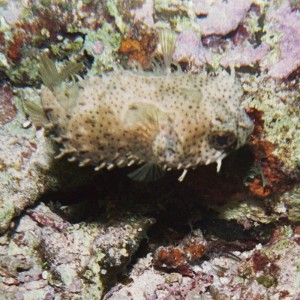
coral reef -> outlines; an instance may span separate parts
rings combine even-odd
[[[266,25],[265,27],[266,33],[264,40],[272,49],[262,63],[269,72],[270,75],[275,78],[285,78],[287,77],[300,66],[300,37],[299,33],[300,21],[300,17],[297,9],[293,10],[291,3],[293,1],[281,1],[280,5],[273,4],[267,12],[265,21]]]
[[[133,281],[127,285],[118,285],[106,295],[105,299],[196,299],[199,297],[206,299],[262,299],[296,299],[300,296],[299,277],[299,259],[294,260],[299,250],[299,235],[292,231],[290,227],[282,227],[277,229],[272,240],[265,246],[257,245],[255,249],[241,253],[236,250],[235,254],[238,258],[222,256],[212,259],[208,262],[197,263],[192,266],[193,270],[193,274],[188,277],[184,276],[177,272],[167,273],[152,269],[152,260],[151,256],[144,258],[139,261],[131,272],[130,277]]]
[[[190,265],[193,261],[199,260],[208,250],[208,246],[207,242],[204,238],[200,230],[194,230],[191,234],[187,236],[175,247],[165,247],[161,246],[156,250],[153,261],[154,266],[173,270],[177,270],[180,274],[185,275],[192,275],[192,269]]]
[[[256,66],[273,78],[286,78],[295,72],[299,66],[299,26],[300,20],[298,9],[293,8],[288,0],[278,2],[258,1],[212,1],[195,1],[193,10],[198,19],[194,17],[192,25],[187,27],[188,31],[180,28],[181,33],[178,39],[177,51],[175,54],[176,59],[187,60],[192,56],[195,65],[203,66],[208,63],[214,67],[219,66],[227,67],[232,64],[239,66]],[[231,18],[223,17],[230,14]],[[180,9],[186,10],[185,6]]]
[[[257,126],[252,137],[252,142],[254,149],[255,159],[260,166],[265,179],[264,190],[261,195],[268,196],[272,191],[281,192],[290,188],[292,181],[298,177],[299,168],[298,164],[299,160],[299,144],[298,128],[299,115],[298,96],[300,87],[298,80],[291,80],[280,84],[280,87],[274,80],[261,75],[257,81],[252,76],[246,75],[243,78],[243,87],[248,95],[247,103],[248,101],[249,112],[256,121]],[[262,180],[260,180],[260,186],[262,186]],[[255,189],[253,185],[249,188]],[[259,189],[256,194],[260,194]]]
[[[72,225],[54,213],[43,203],[27,211],[26,215],[21,218],[13,236],[5,235],[1,236],[1,250],[0,261],[2,270],[0,285],[1,295],[6,299],[17,299],[21,297],[35,299],[40,298],[81,299],[79,298],[91,299],[100,298],[104,288],[102,282],[114,280],[120,269],[130,261],[130,257],[143,237],[145,231],[152,221],[145,218],[125,219],[116,226],[110,226],[106,228],[100,222],[83,225],[76,224]],[[114,271],[109,272],[109,268]],[[110,277],[105,279],[106,275]]]
[[[225,2],[221,0],[213,1],[213,6],[211,1],[195,1],[195,13],[198,18],[197,23],[201,31],[201,36],[218,35],[223,36],[233,31],[243,22],[246,15],[249,10],[251,5],[253,1],[249,0],[243,1],[229,1]],[[228,18],[229,15],[232,18]]]
[[[300,8],[298,1],[238,0],[170,1],[154,0],[119,1],[53,0],[5,0],[0,3],[0,274],[0,294],[3,299],[265,299],[299,299],[300,195],[299,175],[300,139],[299,126]],[[96,175],[90,168],[79,168],[62,159],[57,161],[53,158],[59,151],[57,145],[48,138],[52,131],[33,125],[26,104],[30,101],[39,108],[42,81],[38,72],[40,55],[47,54],[60,69],[68,62],[82,62],[84,67],[77,76],[90,77],[118,68],[140,65],[150,71],[154,54],[159,59],[160,47],[156,30],[161,28],[172,28],[177,34],[173,68],[191,72],[218,72],[223,68],[234,67],[244,92],[242,105],[254,123],[255,127],[248,146],[233,153],[223,160],[220,173],[216,173],[215,166],[204,166],[188,172],[182,184],[176,181],[180,173],[173,171],[159,181],[150,184],[133,182],[125,175],[134,169],[106,171]]]
[[[10,226],[14,226],[13,219],[17,216],[23,213],[23,210],[33,205],[43,193],[50,189],[56,189],[58,188],[67,189],[72,186],[78,186],[86,180],[88,174],[84,172],[79,174],[75,171],[74,176],[69,177],[65,182],[61,181],[66,171],[62,164],[55,166],[54,156],[56,151],[55,147],[51,141],[45,136],[44,132],[35,128],[24,112],[24,108],[23,97],[30,97],[34,102],[35,98],[39,98],[37,92],[30,88],[21,89],[13,96],[12,92],[8,85],[4,84],[1,90],[1,113],[0,118],[1,122],[0,133],[1,140],[0,149],[0,219],[0,233],[6,231]]]

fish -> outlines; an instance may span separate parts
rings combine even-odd
[[[229,72],[222,70],[216,73],[201,72],[196,74],[190,71],[184,72],[179,66],[176,71],[172,71],[172,57],[176,43],[176,35],[167,31],[160,31],[160,42],[163,59],[162,64],[154,64],[153,71],[145,71],[138,68],[132,70],[116,69],[98,76],[88,75],[76,82],[66,80],[82,68],[82,64],[70,63],[59,72],[54,63],[46,56],[41,57],[40,73],[44,84],[40,94],[43,113],[46,118],[44,122],[45,126],[53,126],[55,133],[55,139],[61,146],[60,152],[55,158],[60,158],[67,155],[70,161],[77,161],[80,166],[94,166],[94,170],[109,169],[136,166],[136,170],[130,173],[129,177],[137,181],[153,181],[163,176],[166,171],[175,170],[182,170],[181,182],[189,169],[194,169],[201,165],[217,164],[217,171],[219,171],[223,160],[228,154],[246,144],[253,130],[253,123],[241,105],[243,90],[233,68]]]

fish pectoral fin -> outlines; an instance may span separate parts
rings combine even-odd
[[[158,114],[159,116],[160,110],[155,105],[141,102],[135,102],[130,105],[127,111],[125,116],[124,123],[128,126],[136,125],[141,123],[148,124],[146,123],[154,124],[157,122]]]
[[[151,141],[159,131],[159,122],[162,120],[170,120],[166,113],[162,112],[157,106],[149,103],[137,102],[136,103],[132,103],[125,114],[124,123],[127,128],[139,128],[140,132],[145,136],[147,136]]]
[[[201,102],[203,98],[203,94],[202,93],[199,89],[193,88],[188,88],[182,87],[179,89],[182,94],[183,94],[183,97],[190,101],[193,100],[197,99],[197,101]]]
[[[156,181],[163,177],[165,173],[162,168],[161,168],[157,165],[153,163],[146,163],[134,171],[128,174],[128,177],[135,181],[142,182],[151,182]]]

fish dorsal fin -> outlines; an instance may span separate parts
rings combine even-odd
[[[59,74],[60,78],[59,78],[61,83],[63,81],[66,79],[71,76],[72,76],[81,71],[83,67],[83,63],[68,62]]]
[[[173,61],[173,55],[175,51],[176,47],[176,40],[177,36],[175,32],[171,30],[167,29],[161,29],[159,32],[159,39],[165,68],[169,71],[171,71],[171,65]]]
[[[157,180],[163,177],[165,173],[159,166],[153,163],[146,163],[134,171],[128,174],[128,177],[135,181],[144,182],[152,182]]]
[[[164,119],[168,119],[167,115],[163,112],[156,106],[152,104],[140,102],[136,102],[131,104],[125,115],[124,121],[125,125],[129,128],[139,127],[145,136],[150,137],[154,137],[159,130],[159,120]]]
[[[82,69],[83,65],[82,63],[78,63],[70,62],[65,66],[61,72],[58,72],[58,71],[54,62],[46,56],[42,55],[40,59],[40,66],[39,70],[43,83],[52,91],[54,91],[55,87],[59,86],[62,82],[70,76],[73,75],[78,72]]]

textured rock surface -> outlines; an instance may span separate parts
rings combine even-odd
[[[0,240],[1,246],[0,262],[1,266],[0,287],[2,299],[50,299],[54,298],[63,299],[100,299],[104,288],[102,282],[115,280],[116,276],[120,271],[130,260],[146,230],[152,221],[146,218],[139,218],[128,220],[124,219],[115,226],[101,226],[101,221],[93,223],[72,225],[51,211],[47,206],[41,204],[33,209],[27,210],[26,214],[21,218],[12,235],[3,235]]]
[[[19,113],[13,120],[0,128],[1,143],[0,144],[0,210],[0,231],[2,232],[8,228],[10,223],[15,216],[18,215],[27,207],[34,204],[38,196],[42,194],[45,190],[45,178],[41,173],[49,168],[52,155],[50,144],[41,131],[36,132],[34,128],[24,128],[23,124],[26,120],[23,114]]]
[[[185,60],[191,57],[196,65],[202,66],[208,63],[214,67],[219,65],[226,67],[232,64],[239,66],[258,66],[261,70],[266,71],[268,75],[274,78],[286,78],[299,68],[299,35],[300,21],[299,8],[293,6],[292,1],[284,0],[279,2],[257,1],[207,1],[208,3],[200,1],[195,3],[195,13],[202,18],[193,22],[188,31],[184,28],[179,36],[178,43],[175,55],[175,59]],[[222,17],[222,15],[230,14],[231,18]]]
[[[40,129],[37,130],[25,114],[23,104],[20,98],[27,97],[33,99],[37,97],[37,93],[30,89],[16,89],[17,94],[12,99],[12,105],[16,106],[17,113],[11,114],[11,106],[3,106],[3,115],[6,121],[0,128],[0,199],[0,233],[8,229],[14,217],[22,214],[23,210],[30,206],[34,205],[40,196],[46,191],[50,189],[54,190],[58,188],[67,189],[71,186],[77,186],[87,178],[87,173],[76,173],[76,169],[72,176],[69,170],[64,170],[63,163],[56,164],[54,157],[57,150],[55,146],[51,140],[45,136],[45,131]]]
[[[243,299],[278,299],[298,299],[300,295],[299,274],[298,270],[300,261],[296,254],[300,251],[299,238],[299,234],[293,233],[290,227],[282,227],[277,229],[272,240],[267,245],[263,246],[259,243],[253,251],[235,252],[236,258],[232,257],[221,256],[202,263],[197,263],[193,264],[194,274],[191,276],[186,277],[177,272],[167,273],[152,269],[153,262],[150,256],[139,260],[133,269],[130,274],[131,283],[127,285],[120,284],[110,291],[104,299],[187,299],[189,300],[201,298],[208,299],[230,299],[234,300]]]

